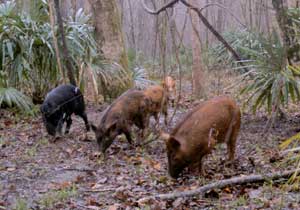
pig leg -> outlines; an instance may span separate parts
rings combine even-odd
[[[206,176],[206,172],[205,171],[203,161],[203,159],[202,156],[199,162],[198,167],[199,172],[202,176]]]
[[[166,110],[163,111],[164,117],[164,122],[167,127],[168,125],[168,112],[166,107]]]
[[[162,112],[164,115],[164,122],[167,127],[168,124],[168,104],[166,103],[168,103],[167,99],[164,99],[163,103]]]
[[[85,112],[81,112],[83,113],[78,114],[84,121],[86,128],[87,133],[90,129],[90,127],[88,121],[87,116]]]
[[[60,133],[58,134],[61,135],[62,135],[62,129],[64,121],[64,116],[61,116],[59,120],[56,128],[56,132]]]
[[[130,129],[127,127],[125,128],[123,128],[122,131],[125,135],[128,142],[128,143],[132,145],[132,138],[130,133]]]
[[[159,118],[158,113],[155,113],[154,116],[156,122],[156,126],[158,126],[159,122]]]
[[[68,134],[71,126],[72,122],[71,116],[69,115],[66,120],[67,126],[66,124],[66,129],[65,134]]]
[[[236,142],[239,130],[239,128],[234,128],[230,137],[229,141],[227,143],[228,157],[228,161],[229,163],[233,161],[234,159],[235,154]]]
[[[141,134],[141,138],[140,143],[143,139],[144,141],[145,136],[148,136],[149,132],[148,134],[149,123],[150,121],[150,117],[147,113],[147,115],[143,117],[141,125],[141,130],[142,128]]]

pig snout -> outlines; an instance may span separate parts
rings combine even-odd
[[[56,132],[56,126],[55,126],[52,124],[48,122],[47,124],[46,122],[46,126],[45,126],[47,131],[49,135],[54,136],[55,136]]]

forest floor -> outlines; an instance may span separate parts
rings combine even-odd
[[[43,126],[41,116],[35,118],[20,116],[7,110],[0,110],[0,209],[111,209],[131,209],[138,208],[138,199],[149,195],[194,189],[205,184],[232,177],[251,174],[263,174],[278,171],[282,171],[295,167],[279,157],[278,149],[281,142],[300,131],[300,113],[288,114],[286,119],[278,120],[267,137],[261,137],[267,121],[267,116],[259,112],[255,115],[243,112],[242,125],[237,143],[235,164],[231,167],[224,166],[224,161],[227,156],[226,145],[218,145],[212,153],[205,158],[204,163],[207,174],[203,177],[195,171],[184,171],[183,175],[177,180],[170,178],[167,171],[166,149],[163,141],[158,139],[142,147],[131,148],[123,136],[118,137],[108,151],[108,156],[106,160],[101,159],[93,132],[88,133],[89,140],[84,139],[84,124],[80,118],[74,116],[70,134],[64,136],[54,143],[49,142],[49,138]],[[202,197],[185,198],[163,201],[151,201],[140,208],[147,209],[288,209],[299,209],[300,203],[300,192],[284,187],[285,180],[280,182],[269,182],[253,184],[238,185],[208,192]],[[87,105],[87,111],[90,122],[98,122],[101,110],[93,105]],[[176,123],[193,104],[179,108],[170,128],[174,127]],[[170,109],[171,114],[174,109]]]

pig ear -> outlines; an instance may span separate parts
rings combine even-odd
[[[117,123],[117,121],[113,121],[108,127],[108,129],[112,130],[116,129]]]
[[[97,128],[98,127],[93,124],[91,124],[91,127],[94,132],[96,132]]]
[[[180,143],[178,140],[172,137],[171,136],[167,143],[173,148],[175,149],[179,148],[181,144]]]
[[[169,134],[165,132],[161,131],[159,135],[161,139],[165,140],[163,141],[168,141],[170,137],[170,134]]]

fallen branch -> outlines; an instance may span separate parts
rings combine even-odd
[[[164,194],[160,194],[146,197],[139,199],[138,203],[144,203],[152,199],[159,199],[164,200],[171,199],[175,199],[179,197],[192,197],[197,195],[201,195],[206,192],[212,189],[223,188],[227,186],[229,186],[248,183],[259,182],[269,180],[275,180],[281,178],[289,177],[295,173],[299,173],[300,169],[295,169],[297,170],[292,170],[286,171],[282,173],[278,172],[274,173],[269,173],[265,175],[251,175],[245,176],[235,177],[228,179],[222,180],[209,184],[205,185],[194,190],[185,191],[181,192],[176,192]]]

